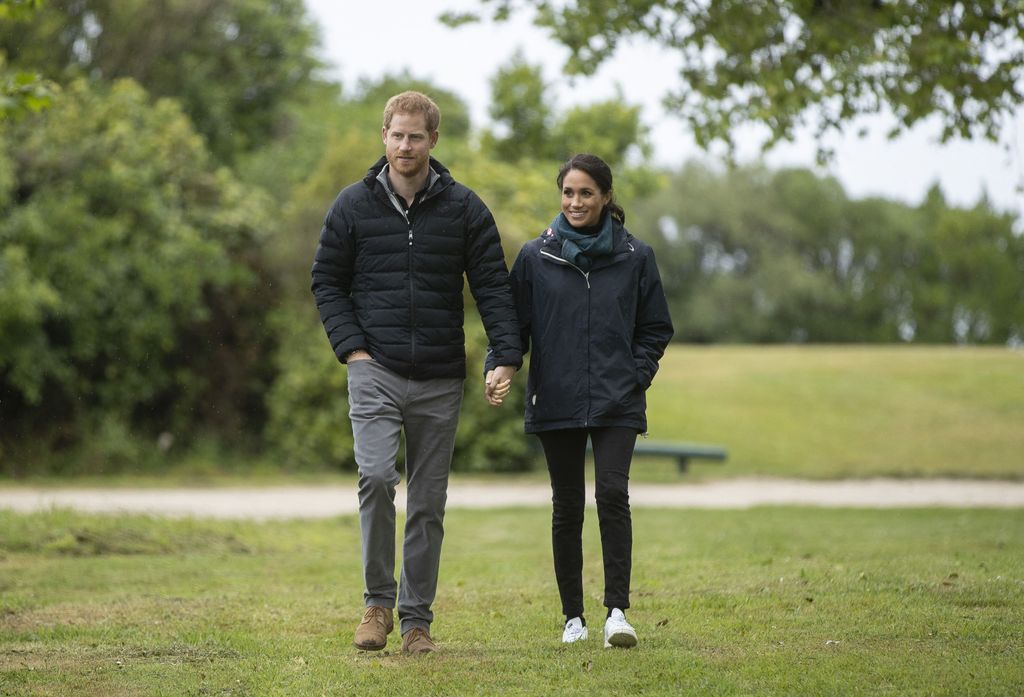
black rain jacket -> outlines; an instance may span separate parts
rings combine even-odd
[[[455,181],[446,167],[431,157],[430,166],[439,175],[407,212],[398,209],[377,177],[387,163],[384,156],[370,168],[365,178],[342,190],[326,215],[312,267],[312,290],[324,326],[337,357],[344,363],[347,353],[365,348],[376,361],[402,376],[417,379],[466,377],[463,295],[463,273],[467,277],[497,363],[520,367],[522,360],[516,318],[500,238],[491,213],[475,193]]]
[[[587,274],[561,257],[561,240],[552,228],[523,246],[509,274],[519,319],[521,345],[525,353],[532,348],[526,396],[525,429],[528,433],[574,428],[597,427],[628,427],[647,432],[645,390],[650,386],[673,330],[666,299],[652,249],[615,221],[612,254],[596,258]],[[488,368],[498,364],[488,360]]]

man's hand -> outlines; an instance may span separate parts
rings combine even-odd
[[[346,362],[350,363],[362,360],[372,360],[372,356],[364,349],[358,349],[351,352],[346,355]]]
[[[485,396],[488,402],[493,406],[498,406],[502,404],[505,396],[509,393],[512,378],[517,370],[514,366],[499,366],[493,370],[487,372],[485,379]]]

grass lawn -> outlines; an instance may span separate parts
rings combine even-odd
[[[721,346],[709,347],[671,346],[649,393],[649,430],[652,439],[716,443],[727,446],[730,458],[724,466],[694,461],[693,471],[704,476],[762,475],[806,478],[943,476],[1024,479],[1024,350],[938,346]],[[671,462],[652,462],[637,468],[639,477],[646,468],[654,476],[671,476]]]
[[[416,659],[401,655],[396,634],[384,653],[361,653],[350,647],[351,633],[362,609],[358,527],[355,517],[303,522],[251,523],[94,516],[60,511],[28,515],[0,512],[0,695],[104,695],[591,694],[1020,695],[1024,679],[1024,514],[1016,510],[855,510],[764,508],[745,511],[636,510],[632,620],[642,641],[635,650],[602,650],[599,635],[580,645],[561,646],[559,608],[550,559],[547,510],[450,511],[434,628],[442,653]],[[595,516],[590,511],[586,531],[586,603],[595,636],[601,627],[601,568]]]

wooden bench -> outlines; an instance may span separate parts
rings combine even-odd
[[[647,440],[641,437],[637,439],[634,449],[634,454],[644,456],[658,456],[675,457],[680,474],[687,472],[690,458],[698,458],[719,461],[727,460],[727,451],[723,446],[689,443],[677,443]],[[588,440],[587,449],[589,453],[593,449]]]

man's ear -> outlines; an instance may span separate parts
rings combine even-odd
[[[383,142],[386,146],[387,140],[387,131],[388,131],[387,127],[382,127],[381,133]]]
[[[435,130],[436,131],[431,132],[429,138],[430,136],[430,148],[433,149],[436,145],[438,141],[439,137],[439,131]]]

